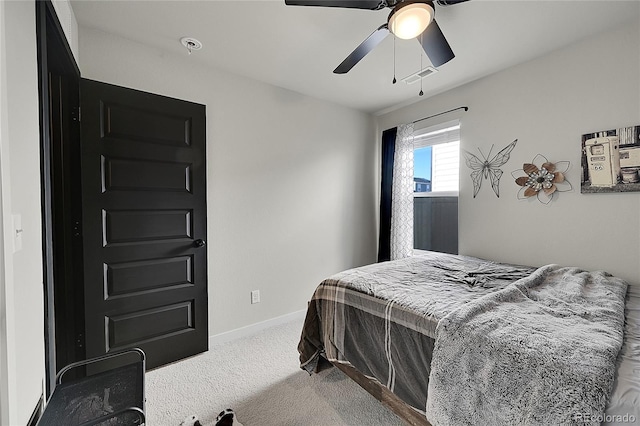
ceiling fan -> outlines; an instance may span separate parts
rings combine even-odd
[[[371,51],[391,32],[397,37],[404,39],[419,38],[423,49],[434,66],[438,67],[456,57],[434,18],[435,13],[434,2],[429,0],[285,0],[285,5],[300,6],[316,6],[375,10],[379,10],[387,7],[392,9],[387,22],[379,27],[352,52],[333,72],[337,74],[343,74],[349,71],[365,56]],[[437,0],[438,4],[444,6],[461,3],[469,0]]]

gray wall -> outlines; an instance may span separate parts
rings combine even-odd
[[[553,263],[605,270],[640,286],[640,193],[580,194],[580,154],[582,134],[600,130],[640,124],[640,22],[635,23],[594,37],[546,56],[509,69],[379,117],[377,123],[380,135],[384,129],[466,104],[471,109],[461,116],[461,148],[476,153],[479,146],[485,154],[494,143],[494,153],[515,139],[519,141],[503,171],[499,199],[494,195],[487,180],[476,198],[472,197],[473,186],[463,159],[460,169],[459,222],[459,246],[461,254],[536,266]],[[533,199],[523,201],[516,199],[518,188],[511,176],[511,171],[522,168],[523,163],[532,161],[538,152],[552,161],[569,160],[572,166],[567,175],[575,190],[563,193],[547,207]]]

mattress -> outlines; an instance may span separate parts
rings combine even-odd
[[[324,360],[352,365],[372,380],[378,381],[419,412],[424,412],[436,326],[441,318],[470,301],[499,290],[521,278],[529,276],[536,268],[496,263],[471,257],[428,252],[410,258],[370,265],[342,272],[324,280],[316,290],[309,307],[299,346],[301,367],[311,373],[324,367]],[[632,416],[640,421],[638,410],[640,405],[640,296],[633,288],[628,295],[625,339],[618,361],[616,383],[602,424],[628,424]]]

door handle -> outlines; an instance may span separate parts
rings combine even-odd
[[[204,247],[206,244],[206,242],[202,239],[198,239],[194,241],[193,246],[199,248]]]

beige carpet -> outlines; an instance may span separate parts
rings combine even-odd
[[[147,416],[149,426],[177,426],[187,415],[196,414],[205,426],[213,425],[217,414],[224,408],[234,408],[239,421],[245,426],[337,426],[341,425],[364,426],[383,426],[404,425],[402,421],[336,368],[310,376],[299,368],[297,345],[302,325],[300,320],[273,327],[258,334],[220,345],[201,355],[148,372],[146,376]]]

